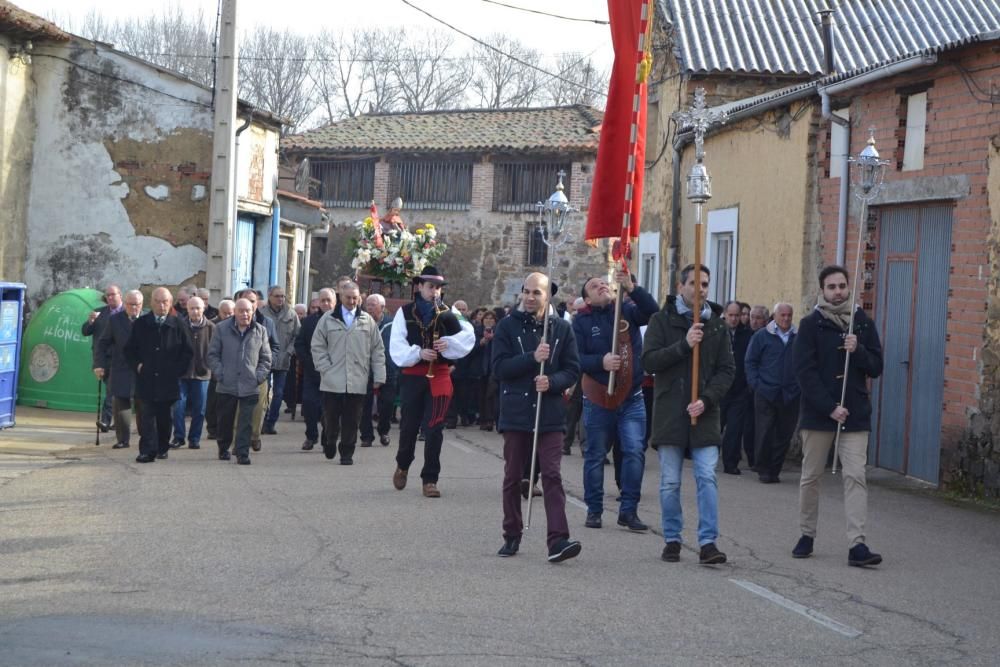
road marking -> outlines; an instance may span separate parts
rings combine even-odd
[[[449,444],[454,447],[464,452],[470,454],[475,452],[471,449],[460,443],[450,440],[449,439]]]
[[[567,502],[585,510],[587,509],[587,505],[583,502],[576,498],[572,496],[567,495],[566,498]]]
[[[814,622],[849,638],[855,638],[861,636],[862,632],[828,617],[823,614],[780,595],[766,588],[745,580],[731,579],[729,581],[747,590],[791,611],[799,614]]]

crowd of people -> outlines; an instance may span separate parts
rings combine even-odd
[[[821,271],[816,308],[794,326],[792,305],[778,302],[772,310],[735,301],[720,305],[707,301],[710,271],[689,266],[682,269],[676,291],[662,306],[625,271],[615,277],[623,298],[618,322],[615,285],[598,276],[585,281],[577,298],[555,300],[560,288],[541,272],[527,275],[514,306],[470,310],[466,302],[443,303],[444,277],[432,266],[413,279],[414,298],[389,316],[381,294],[365,295],[349,276],[320,291],[310,304],[288,305],[283,287],[272,286],[265,295],[247,288],[211,307],[206,289],[153,290],[151,309],[143,315],[143,293],[110,285],[105,291],[106,306],[90,314],[82,334],[94,337],[93,372],[106,384],[108,400],[98,416],[98,428],[116,431],[116,448],[130,448],[133,410],[138,422],[140,464],[166,459],[173,448],[199,448],[203,436],[216,440],[219,458],[248,466],[264,435],[275,434],[283,402],[292,414],[301,406],[307,452],[319,444],[326,458],[353,465],[356,447],[390,446],[392,423],[399,423],[393,487],[404,491],[422,440],[421,494],[438,499],[444,430],[472,426],[501,432],[504,443],[502,557],[517,555],[523,530],[522,500],[541,495],[547,521],[548,561],[557,562],[578,556],[583,546],[570,537],[560,466],[578,438],[584,459],[583,480],[587,528],[600,529],[603,523],[605,467],[612,457],[619,491],[617,525],[635,533],[649,530],[638,514],[648,446],[656,449],[660,470],[659,496],[666,562],[680,560],[683,523],[680,489],[684,459],[691,459],[697,497],[699,562],[708,565],[727,562],[719,548],[717,469],[720,456],[724,474],[740,475],[743,460],[763,484],[778,484],[794,433],[800,433],[803,455],[799,504],[799,540],[791,554],[798,559],[811,556],[817,529],[818,484],[835,440],[842,465],[850,566],[878,565],[883,559],[866,546],[867,494],[865,468],[871,408],[867,382],[881,373],[882,353],[874,323],[851,302],[848,271],[835,265]]]

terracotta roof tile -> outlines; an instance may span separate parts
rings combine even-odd
[[[587,151],[596,152],[599,141],[598,130],[603,118],[602,111],[583,105],[559,107],[508,109],[495,110],[484,109],[365,115],[347,119],[282,140],[282,147],[287,150],[311,152],[392,152],[396,151],[451,152],[514,151],[522,152]]]
[[[61,41],[66,41],[70,39],[70,35],[51,22],[41,17],[20,8],[6,0],[0,0],[0,32],[7,33],[16,33],[26,38],[46,38]]]

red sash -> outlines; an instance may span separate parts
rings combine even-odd
[[[405,375],[417,376],[426,378],[430,386],[430,391],[432,398],[432,411],[427,426],[431,428],[443,422],[446,416],[453,393],[453,385],[450,377],[451,366],[442,363],[435,365],[433,377],[427,377],[428,367],[428,362],[421,362],[414,366],[404,368],[400,371]]]

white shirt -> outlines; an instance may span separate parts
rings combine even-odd
[[[340,306],[342,315],[346,328],[350,328],[356,318],[355,311],[346,309],[343,305]]]
[[[391,331],[389,351],[391,358],[398,367],[402,368],[415,366],[421,362],[419,345],[411,345],[407,340],[407,329],[402,306],[396,310]],[[448,347],[440,354],[445,358],[453,360],[465,357],[475,345],[475,336],[473,327],[469,322],[463,319],[458,319],[463,330],[451,336],[442,336],[439,340],[448,340]]]

